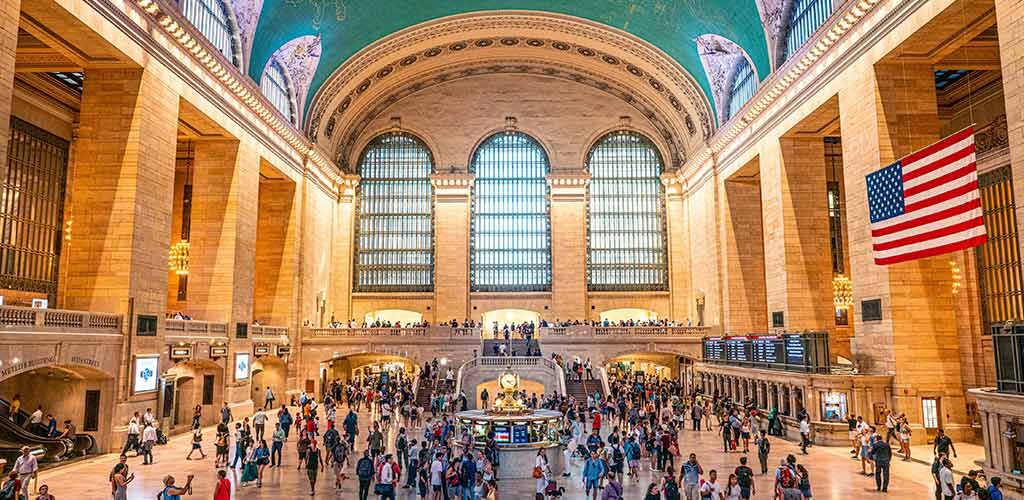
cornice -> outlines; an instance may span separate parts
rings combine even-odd
[[[255,85],[225,58],[181,16],[176,7],[162,0],[136,0],[126,4],[134,7],[141,16],[130,16],[105,0],[84,0],[104,18],[145,49],[146,53],[159,61],[183,81],[265,146],[276,153],[301,175],[306,176],[309,165],[313,165],[318,177],[324,178],[318,184],[337,184],[339,175],[337,167],[273,108]],[[257,122],[223,99],[223,94],[208,85],[181,60],[180,56],[159,43],[149,31],[156,27],[139,22],[153,21],[193,63],[204,68],[221,86],[224,91],[237,99],[236,104],[259,117]],[[291,147],[290,151],[281,147],[267,131],[273,131],[278,139]],[[328,192],[336,191],[329,186]]]

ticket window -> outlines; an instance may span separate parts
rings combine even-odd
[[[825,391],[821,393],[821,412],[822,420],[826,422],[844,422],[845,418],[848,413],[847,402],[847,394],[844,392]]]

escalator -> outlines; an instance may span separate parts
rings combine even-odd
[[[21,409],[14,416],[14,420],[8,419],[10,404],[7,400],[0,398],[0,458],[7,459],[8,464],[13,464],[20,452],[21,446],[28,446],[41,463],[58,462],[84,455],[95,448],[95,439],[92,435],[77,433],[73,439],[50,438],[45,436],[45,426],[36,425],[34,430],[23,427],[32,415]]]

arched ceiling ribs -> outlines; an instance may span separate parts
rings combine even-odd
[[[719,35],[713,34],[705,34],[696,38],[697,50],[703,64],[709,82],[711,86],[712,98],[716,112],[716,116],[720,125],[725,123],[728,119],[729,100],[732,82],[741,61],[746,60],[750,64],[749,58],[741,47],[729,40]]]

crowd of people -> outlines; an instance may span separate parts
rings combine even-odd
[[[454,414],[470,406],[465,392],[456,390],[453,370],[434,358],[421,366],[418,392],[411,377],[400,368],[328,384],[321,399],[302,392],[275,410],[273,390],[266,388],[266,403],[251,416],[235,420],[230,405],[224,402],[214,434],[215,500],[232,499],[227,468],[241,471],[237,488],[262,488],[265,469],[286,467],[285,443],[294,440],[296,470],[303,471],[312,495],[322,474],[338,491],[360,499],[394,499],[399,490],[410,489],[422,500],[487,500],[499,498],[501,463],[493,433],[481,442],[457,425]],[[579,400],[569,394],[518,394],[529,407],[556,410],[563,415],[557,433],[563,447],[565,471],[559,476],[553,472],[547,453],[541,448],[534,462],[535,496],[539,500],[562,497],[567,481],[577,481],[589,499],[623,500],[625,487],[654,472],[656,479],[643,486],[644,500],[708,499],[735,500],[750,498],[756,493],[755,475],[772,477],[772,492],[761,492],[760,499],[801,500],[813,497],[813,479],[798,454],[773,455],[772,445],[792,422],[775,408],[761,409],[751,401],[734,401],[721,394],[687,390],[678,381],[631,370],[630,365],[620,364],[609,368],[608,394],[599,389]],[[911,461],[910,440],[912,431],[906,415],[885,411],[884,427],[868,424],[862,416],[848,415],[851,455],[879,493],[888,491],[892,458]],[[982,471],[972,470],[956,482],[952,461],[957,457],[953,440],[940,429],[934,440],[932,473],[936,500],[1002,500],[999,477],[987,481]],[[114,500],[127,499],[127,487],[135,478],[126,461],[131,454],[142,457],[142,466],[154,463],[154,446],[164,441],[152,409],[132,415],[120,459],[108,476]],[[726,470],[705,468],[696,453],[685,453],[690,432],[711,433],[721,436],[722,454],[736,454],[736,462]],[[0,488],[0,498],[28,498],[28,483],[39,467],[27,447]],[[590,359],[553,357],[571,380],[594,380],[594,367]],[[191,447],[185,460],[206,460],[201,405],[193,411]],[[794,412],[802,456],[813,446],[809,415],[802,407]],[[190,494],[193,478],[190,474],[182,484],[167,475],[159,499]],[[53,416],[43,419],[41,406],[23,423],[26,427],[46,422],[47,433],[53,433]],[[16,395],[9,406],[8,418],[19,419],[20,397]],[[46,485],[40,485],[38,499],[54,500]],[[355,491],[346,492],[349,477],[356,479]],[[485,389],[481,395],[485,407],[490,397]]]

